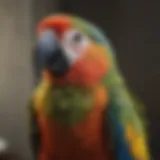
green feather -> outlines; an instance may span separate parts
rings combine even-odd
[[[54,88],[51,88],[46,95],[45,102],[44,101],[46,107],[44,108],[44,112],[49,116],[52,118],[54,118],[57,122],[62,124],[65,125],[72,125],[82,120],[83,120],[84,116],[92,109],[94,103],[93,98],[94,93],[92,92],[87,92],[80,88],[72,86],[67,86],[63,87],[59,86],[54,86]]]

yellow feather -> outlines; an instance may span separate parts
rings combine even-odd
[[[132,125],[129,123],[126,127],[126,139],[129,143],[130,148],[134,158],[137,160],[149,160],[149,156],[148,151],[146,145],[145,139],[143,135],[139,133],[136,133],[134,129],[133,125]]]
[[[49,90],[51,86],[51,82],[50,84],[47,79],[43,78],[45,79],[42,79],[42,80],[39,84],[35,90],[34,95],[34,100],[35,106],[34,104],[35,108],[35,109],[40,110],[42,109],[44,105],[43,106],[44,99],[46,95],[46,93],[48,90],[48,88]]]

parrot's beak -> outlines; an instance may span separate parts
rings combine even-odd
[[[59,77],[64,76],[67,71],[69,68],[69,64],[63,53],[63,51],[61,47],[57,37],[55,33],[51,30],[45,30],[47,31],[43,31],[39,36],[37,44],[35,50],[35,59],[37,70],[37,71],[42,72],[43,69],[47,69],[49,71],[54,75],[52,76]]]

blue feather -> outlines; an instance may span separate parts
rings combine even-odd
[[[109,115],[109,121],[111,125],[112,123],[111,129],[113,138],[115,153],[116,151],[116,160],[134,160],[129,151],[129,148],[127,143],[124,138],[124,128],[120,123],[118,120],[118,111],[117,111],[115,106],[109,106],[108,117]]]

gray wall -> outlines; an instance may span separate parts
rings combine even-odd
[[[30,1],[20,0],[15,0],[13,1],[9,0],[1,0],[0,3],[0,137],[6,138],[9,142],[11,146],[12,151],[16,153],[20,152],[20,155],[24,157],[29,158],[29,153],[27,145],[27,135],[26,110],[25,106],[30,93],[31,85],[30,56],[31,40],[31,36]]]
[[[22,160],[29,160],[31,155],[29,148],[28,142],[29,142],[27,135],[28,130],[27,121],[27,113],[26,106],[29,96],[31,92],[33,81],[31,73],[31,48],[33,44],[34,37],[33,35],[36,22],[45,15],[55,9],[56,5],[53,6],[49,1],[38,1],[38,2],[30,0],[0,0],[0,136],[5,138],[10,142],[12,152],[16,153],[22,157]]]

